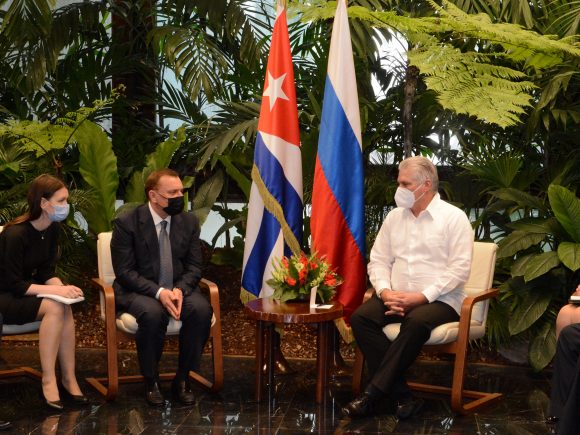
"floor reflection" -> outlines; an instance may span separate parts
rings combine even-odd
[[[225,387],[218,395],[196,388],[197,400],[193,406],[182,406],[170,396],[170,383],[162,383],[162,391],[167,399],[167,406],[160,408],[151,408],[144,403],[142,386],[138,384],[122,385],[117,400],[107,403],[83,381],[82,387],[92,403],[87,408],[68,408],[57,414],[43,403],[39,381],[25,378],[0,379],[0,420],[11,420],[15,427],[8,433],[73,434],[239,434],[292,434],[297,433],[340,434],[459,434],[550,433],[544,422],[548,401],[549,383],[548,374],[535,374],[525,369],[515,367],[471,366],[466,381],[467,388],[500,391],[505,395],[503,399],[474,415],[462,417],[453,414],[447,397],[424,395],[426,405],[420,417],[407,421],[400,421],[386,408],[381,415],[357,421],[342,419],[339,409],[351,399],[349,378],[337,378],[331,384],[330,393],[325,402],[319,405],[315,403],[315,362],[311,360],[291,360],[292,366],[298,370],[295,374],[276,377],[269,400],[258,403],[254,400],[254,362],[252,358],[226,357],[224,362],[225,370]],[[10,368],[25,364],[38,367],[37,349],[3,347],[0,351],[0,369]],[[78,350],[79,375],[83,378],[104,372],[105,352],[101,350]],[[451,366],[440,363],[418,363],[413,368],[412,377],[419,380],[450,382]],[[127,351],[121,355],[126,373],[137,373],[135,354]],[[175,354],[164,357],[164,368],[170,369],[176,366]]]

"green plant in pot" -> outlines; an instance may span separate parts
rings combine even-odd
[[[315,252],[307,256],[303,251],[299,254],[288,257],[284,256],[281,260],[274,260],[274,269],[272,273],[272,278],[266,282],[275,290],[271,298],[284,302],[294,300],[301,300],[305,301],[309,300],[312,289],[316,288],[318,298],[324,303],[330,301],[334,296],[336,287],[342,283],[343,279],[334,271],[329,263],[323,258],[319,258]]]

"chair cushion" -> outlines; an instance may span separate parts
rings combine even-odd
[[[137,331],[138,325],[135,317],[128,313],[123,313],[117,316],[116,322],[117,328],[125,333],[134,335]],[[166,335],[178,335],[181,327],[181,321],[178,321],[170,317]],[[213,326],[216,321],[215,314],[211,318],[211,326]]]
[[[40,327],[41,321],[36,321],[20,325],[9,325],[7,324],[3,325],[2,332],[5,335],[15,335],[31,333],[38,331]]]
[[[425,345],[434,345],[450,343],[456,340],[458,336],[458,332],[459,322],[451,322],[439,326],[432,330],[431,335]],[[483,337],[485,333],[485,327],[479,322],[472,320],[470,328],[470,339],[477,339]],[[383,330],[388,339],[393,342],[400,332],[400,323],[395,323],[384,326]]]
[[[128,313],[122,313],[117,317],[116,322],[118,329],[128,334],[136,334],[138,329],[138,325],[135,317]],[[166,335],[177,335],[179,332],[181,326],[181,322],[171,318],[169,322]]]

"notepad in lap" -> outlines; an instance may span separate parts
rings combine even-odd
[[[49,298],[68,305],[83,301],[86,299],[82,296],[80,296],[76,298],[69,298],[54,294],[38,294],[37,297],[42,298]]]

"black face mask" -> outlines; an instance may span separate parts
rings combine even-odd
[[[179,197],[166,198],[168,202],[167,206],[163,208],[163,211],[169,215],[172,216],[176,215],[182,212],[184,208],[184,196],[177,196]]]

